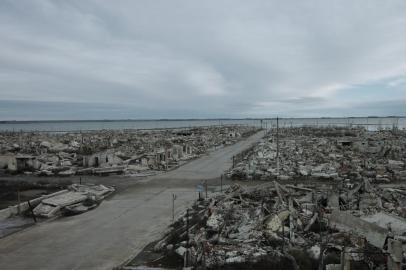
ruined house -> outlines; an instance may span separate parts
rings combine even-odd
[[[34,156],[28,155],[16,155],[18,156],[10,155],[2,155],[4,156],[0,156],[0,168],[5,169],[9,170],[7,171],[18,172],[29,171],[35,169],[37,164],[36,163],[36,159]]]
[[[55,175],[67,170],[68,175],[79,174],[92,174],[100,170],[104,172],[108,169],[116,169],[120,166],[124,167],[132,165],[128,172],[132,174],[146,169],[155,170],[165,170],[179,165],[186,160],[204,154],[210,149],[237,141],[241,134],[249,134],[255,130],[250,127],[238,126],[231,127],[216,127],[184,128],[172,130],[149,130],[145,131],[133,130],[119,131],[109,130],[63,133],[42,133],[32,132],[26,133],[0,132],[0,155],[0,169],[5,171],[22,172],[32,171],[36,175]],[[14,156],[32,155],[35,159],[22,157],[17,161]],[[229,138],[229,134],[237,135]]]
[[[86,167],[103,167],[122,164],[123,160],[119,157],[113,151],[109,150],[105,151],[86,156],[83,157],[83,166]]]

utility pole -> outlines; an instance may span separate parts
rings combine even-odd
[[[285,223],[281,222],[282,226],[282,252],[283,254],[285,250],[284,245],[285,247],[285,239],[284,232],[285,234],[284,229],[284,224]]]
[[[172,222],[176,221],[175,220],[175,201],[177,197],[176,194],[172,194]]]
[[[189,209],[187,209],[186,214],[186,239],[187,243],[186,244],[186,248],[189,248]]]
[[[320,251],[319,266],[319,270],[323,270],[323,259],[324,247],[323,238],[321,230],[322,212],[320,208],[318,209],[319,215],[319,222],[320,238]]]
[[[18,184],[17,195],[18,205],[17,209],[18,211],[18,215],[22,214],[21,213],[21,204],[20,189],[20,183]]]
[[[189,209],[187,209],[186,212],[186,251],[184,261],[184,266],[187,267],[188,267],[189,263]]]
[[[279,119],[277,116],[277,128],[276,137],[277,149],[276,153],[277,171],[277,176],[279,176]]]
[[[221,175],[220,184],[220,190],[222,194],[223,191],[223,174]]]
[[[208,197],[208,187],[207,180],[205,180],[205,190],[206,200]]]

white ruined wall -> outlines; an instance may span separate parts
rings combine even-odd
[[[4,169],[8,168],[10,170],[16,170],[16,160],[14,156],[10,155],[4,155],[0,156],[0,169]]]
[[[114,153],[110,152],[100,152],[102,153],[97,153],[83,158],[83,166],[86,167],[103,167],[107,166],[118,165],[122,163],[123,161],[121,158],[117,157]]]

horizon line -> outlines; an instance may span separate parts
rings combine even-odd
[[[30,123],[41,123],[64,122],[120,122],[143,121],[217,121],[225,120],[223,121],[242,120],[276,120],[277,118],[282,119],[348,119],[371,118],[406,118],[406,116],[395,116],[389,115],[391,116],[348,116],[318,117],[258,117],[236,118],[162,118],[140,119],[129,118],[127,119],[65,119],[52,119],[46,120],[42,119],[38,120],[0,120],[0,124],[7,124]]]

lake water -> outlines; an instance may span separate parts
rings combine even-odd
[[[254,126],[258,127],[262,126],[268,128],[276,126],[276,119],[226,119],[218,120],[208,119],[206,120],[116,120],[94,121],[26,121],[4,122],[0,122],[0,131],[47,131],[56,132],[79,131],[99,130],[140,129],[154,129],[177,128],[225,125],[235,125],[233,124]],[[390,128],[396,126],[402,129],[406,128],[406,117],[371,117],[367,118],[287,118],[279,119],[279,127],[311,126],[327,126],[331,125],[340,126],[355,126],[359,125],[364,126],[370,130],[375,130],[381,128]]]

